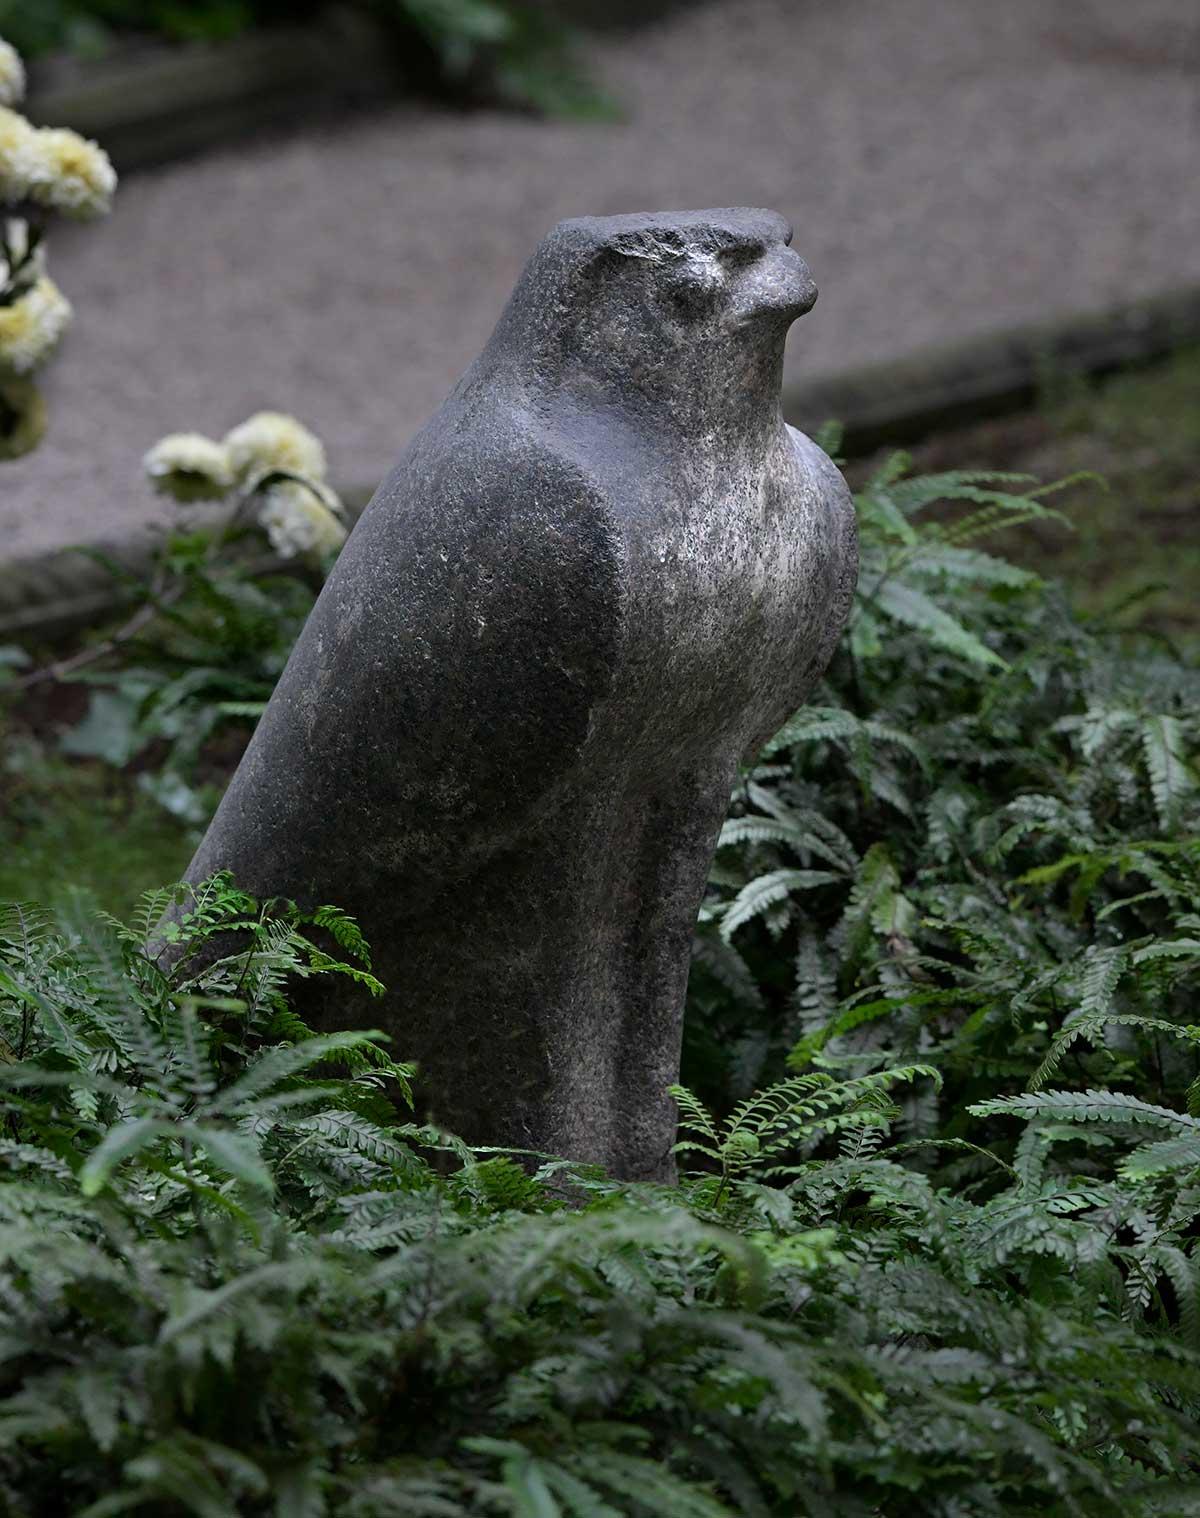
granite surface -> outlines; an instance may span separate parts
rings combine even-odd
[[[399,1056],[418,1060],[427,1113],[472,1141],[565,1154],[634,1178],[670,1178],[681,1023],[693,926],[737,767],[800,703],[827,662],[849,609],[856,568],[853,511],[843,479],[822,452],[781,419],[780,392],[785,334],[817,294],[781,216],[741,209],[565,220],[537,248],[481,356],[401,456],[344,548],[189,873],[194,880],[224,868],[255,893],[339,905],[360,919],[388,993],[380,1003],[310,982],[298,988],[301,1009],[323,1026],[382,1025]]]

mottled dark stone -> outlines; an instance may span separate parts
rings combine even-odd
[[[816,295],[784,220],[765,210],[737,209],[566,220],[536,250],[482,355],[403,454],[346,544],[189,873],[194,880],[223,867],[253,892],[340,905],[360,918],[389,994],[373,1004],[335,987],[309,1012],[324,1025],[384,1025],[394,1036],[394,1053],[419,1060],[430,1115],[474,1141],[527,1147],[603,1163],[623,1177],[670,1177],[675,1111],[664,1090],[676,1077],[692,928],[738,764],[800,704],[827,663],[847,614],[857,566],[852,508],[842,477],[815,444],[782,423],[779,398],[785,332]]]

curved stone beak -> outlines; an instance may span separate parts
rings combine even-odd
[[[789,247],[779,244],[771,247],[744,273],[733,310],[739,325],[761,318],[769,317],[790,322],[809,311],[817,299],[817,288],[806,262]]]

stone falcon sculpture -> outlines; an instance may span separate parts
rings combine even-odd
[[[417,1059],[428,1115],[473,1141],[565,1154],[631,1178],[670,1178],[676,1113],[665,1089],[676,1078],[693,926],[738,765],[800,705],[827,664],[848,612],[858,564],[851,498],[832,461],[780,416],[782,358],[788,326],[814,304],[816,288],[779,215],[753,208],[566,220],[533,253],[486,348],[385,479],[342,552],[189,872],[193,881],[224,868],[253,893],[342,906],[360,920],[388,995],[374,1003],[341,986],[301,986],[301,1008],[322,1026],[385,1026],[397,1057]]]

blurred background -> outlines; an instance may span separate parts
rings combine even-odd
[[[542,0],[351,0],[332,6],[264,0],[0,0],[0,34],[26,55],[32,120],[74,127],[107,146],[123,176],[111,217],[88,226],[54,225],[49,262],[77,317],[44,379],[51,420],[43,445],[0,470],[0,660],[46,662],[83,645],[67,679],[22,675],[0,768],[0,895],[27,879],[88,881],[111,903],[179,870],[248,733],[192,739],[131,642],[118,678],[87,663],[117,616],[109,577],[70,545],[123,552],[158,535],[180,508],[151,493],[140,459],[165,432],[196,431],[218,438],[259,408],[291,412],[325,440],[331,485],[359,506],[485,342],[524,261],[562,216],[737,204],[771,206],[787,216],[822,293],[789,338],[784,409],[798,426],[844,422],[843,464],[858,485],[896,442],[912,448],[918,470],[974,467],[1083,478],[1055,498],[1069,522],[1031,527],[1000,550],[1063,579],[1085,610],[1120,606],[1174,647],[1197,646],[1200,612],[1200,8],[1190,0],[842,0]],[[162,667],[185,682],[198,734],[271,686],[314,590],[291,580],[210,607],[212,642]],[[231,627],[250,675],[231,672]]]
[[[1144,499],[1124,495],[1114,530],[1142,536],[1151,512],[1178,553],[1195,507],[1197,367],[1187,355],[1200,279],[1200,10],[1192,0],[840,0],[698,0],[523,4],[508,0],[366,0],[334,7],[263,0],[0,0],[0,32],[31,58],[30,115],[98,136],[125,172],[112,218],[97,227],[55,229],[52,266],[78,317],[47,384],[53,420],[44,446],[3,473],[4,556],[18,558],[67,543],[121,538],[160,513],[138,471],[139,456],[164,432],[190,427],[217,435],[260,406],[293,411],[327,441],[334,480],[353,495],[369,491],[486,339],[521,265],[546,228],[565,215],[724,204],[763,204],[787,215],[822,293],[789,342],[788,407],[802,425],[864,401],[887,425],[915,384],[907,364],[969,345],[966,359],[932,370],[933,405],[907,434],[938,438],[964,419],[947,400],[1003,390],[1004,334],[1022,333],[1024,366],[1044,335],[1034,402],[1021,429],[963,444],[1018,467],[1031,449],[1080,457],[1082,363],[1059,363],[1058,325],[1082,316],[1131,322],[1137,359],[1138,301],[1154,300],[1155,353],[1176,349],[1140,421],[1136,396],[1104,409],[1103,468],[1156,480],[1157,453],[1181,454]]]

